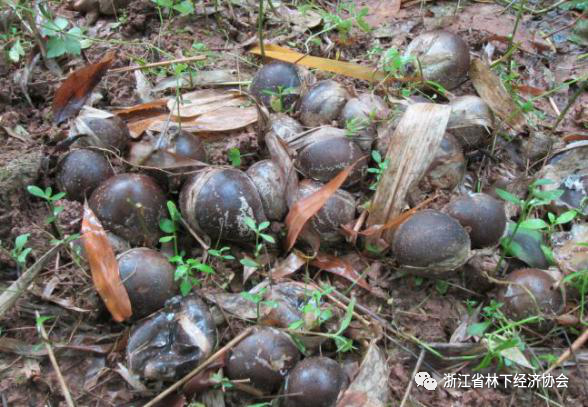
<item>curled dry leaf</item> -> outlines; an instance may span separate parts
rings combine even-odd
[[[310,265],[317,268],[340,276],[346,279],[371,292],[373,292],[372,287],[367,282],[354,268],[352,264],[345,260],[332,255],[319,253],[310,263]]]
[[[358,373],[337,403],[337,407],[382,407],[387,406],[390,398],[388,383],[389,371],[384,352],[377,346],[375,342],[371,342],[362,362]]]
[[[82,241],[88,262],[90,266],[92,276],[95,287],[113,317],[117,322],[121,322],[131,317],[132,313],[130,300],[127,292],[120,278],[119,270],[115,255],[104,230],[101,224],[86,202],[84,206],[84,213],[81,230],[82,236]]]
[[[294,273],[300,269],[305,263],[306,265],[307,260],[302,254],[296,250],[295,250],[289,254],[287,258],[283,260],[279,263],[270,271],[270,275],[272,279],[277,280],[284,278]]]
[[[493,112],[510,126],[518,132],[522,132],[525,122],[525,118],[520,108],[518,108],[499,77],[495,75],[487,65],[479,59],[473,59],[470,66],[470,77],[477,92],[484,101],[491,108]]]
[[[180,117],[183,119],[190,119],[216,110],[223,107],[230,106],[243,106],[248,99],[237,92],[209,89],[205,89],[183,94],[179,103],[173,98],[168,99],[167,107],[172,113],[173,117]]]
[[[330,181],[318,190],[310,195],[296,202],[290,209],[285,221],[288,231],[285,247],[287,251],[291,250],[295,243],[303,228],[309,219],[317,213],[326,202],[337,190],[345,181],[353,169],[357,162],[343,170]]]
[[[116,52],[111,50],[97,63],[88,65],[73,72],[69,75],[59,88],[54,96],[52,109],[55,123],[59,124],[68,119],[76,115],[82,107],[90,95],[92,91],[100,81],[102,77],[113,63]]]

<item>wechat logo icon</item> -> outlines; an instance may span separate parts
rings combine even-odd
[[[437,381],[433,378],[432,378],[428,372],[420,372],[415,375],[415,382],[417,383],[417,387],[423,386],[426,390],[432,391],[436,389],[437,387]]]

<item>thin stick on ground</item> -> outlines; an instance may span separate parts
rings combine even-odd
[[[31,283],[41,271],[45,265],[61,248],[61,244],[55,246],[47,252],[28,269],[0,295],[0,318],[13,306],[18,299],[26,290]]]
[[[112,73],[121,73],[150,68],[157,67],[165,66],[178,63],[182,63],[203,60],[207,58],[204,54],[195,56],[177,59],[157,62],[145,64],[146,65],[124,67],[122,68],[111,69],[107,72]]]
[[[143,406],[146,407],[152,407],[179,388],[196,375],[202,371],[214,361],[224,354],[251,333],[253,327],[249,327],[240,334],[234,338],[205,361],[182,378],[157,396],[148,403]]]
[[[49,340],[47,333],[42,323],[39,323],[37,326],[45,345],[51,363],[57,375],[58,381],[62,390],[66,403],[68,407],[75,407],[75,404],[69,391],[62,374],[58,363]],[[40,312],[36,311],[36,315],[37,319],[40,317],[39,313]]]
[[[567,360],[585,344],[588,340],[588,327],[573,343],[570,348],[567,349],[548,370],[543,374],[547,375],[560,365]]]
[[[400,405],[400,407],[404,407],[405,404],[410,394],[412,388],[413,382],[415,376],[419,370],[424,358],[425,354],[425,350],[423,349],[422,348],[418,359],[414,369],[409,379],[409,382],[406,390]]]

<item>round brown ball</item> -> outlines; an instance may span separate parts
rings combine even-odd
[[[433,210],[423,210],[415,214],[400,225],[394,235],[392,247],[397,260],[402,268],[415,274],[431,277],[441,276],[462,266],[468,259],[470,255],[470,239],[467,233],[457,220],[444,213]]]
[[[302,98],[300,104],[300,120],[305,126],[312,127],[317,127],[323,125],[330,125],[337,120],[342,110],[350,96],[346,89],[340,84],[332,80],[324,80],[315,84]]]
[[[552,317],[561,313],[564,306],[563,296],[561,290],[554,288],[556,281],[546,272],[542,270],[530,268],[516,270],[510,273],[506,280],[510,284],[502,286],[497,299],[504,304],[502,309],[506,316],[514,320],[519,320],[534,316],[541,316]],[[544,322],[538,325],[546,326],[551,325]]]
[[[143,245],[152,247],[156,244],[160,236],[159,221],[165,214],[166,197],[157,183],[150,177],[145,175],[125,173],[125,174],[116,175],[103,182],[92,194],[89,201],[89,205],[105,228],[124,238],[133,244],[139,246]]]
[[[338,363],[330,358],[322,357],[310,357],[303,360],[296,365],[289,374],[286,380],[284,392],[286,396],[286,407],[330,407],[334,406],[341,391],[344,387],[347,381],[346,374]]]
[[[405,54],[417,58],[419,62],[425,80],[434,81],[439,83],[446,88],[450,90],[455,88],[465,81],[470,63],[470,55],[468,45],[457,35],[447,31],[438,30],[436,31],[426,32],[416,37],[407,47]]]
[[[163,307],[166,301],[178,293],[178,287],[174,280],[174,273],[175,269],[164,255],[154,250],[147,248],[134,248],[118,256],[119,273],[130,299],[134,318],[141,318]]]
[[[295,65],[284,62],[273,62],[264,66],[257,72],[252,81],[250,88],[251,93],[261,104],[271,108],[278,107],[279,97],[279,93],[282,92],[282,96],[283,106],[280,107],[285,111],[291,109],[298,100],[302,82],[298,71]]]
[[[300,143],[302,147],[298,149],[298,158],[296,165],[305,177],[314,179],[318,181],[326,183],[336,176],[341,171],[361,158],[365,155],[359,146],[352,140],[347,137],[344,130],[331,127],[322,127],[306,135],[304,141]],[[343,186],[349,186],[359,181],[366,166],[367,158],[357,163],[349,176]]]
[[[497,244],[504,233],[506,227],[507,221],[504,204],[485,193],[477,193],[469,195],[462,196],[450,202],[445,208],[445,212],[459,221],[462,226],[468,231],[472,244],[472,248],[477,249],[490,246]]]
[[[256,237],[253,232],[245,223],[245,217],[251,217],[258,224],[266,220],[263,208],[263,204],[255,185],[247,174],[237,169],[221,168],[217,168],[206,171],[202,171],[193,177],[183,186],[180,196],[180,210],[186,220],[195,230],[208,235],[213,239],[223,239],[235,241],[252,240]]]
[[[274,328],[264,327],[256,330],[250,335],[241,341],[232,351],[226,366],[227,376],[233,380],[249,379],[252,386],[269,393],[273,393],[278,390],[289,370],[296,365],[300,358],[300,353],[290,338],[283,332]]]
[[[66,155],[60,163],[57,176],[57,180],[60,190],[66,193],[66,198],[72,200],[83,202],[86,197],[89,196],[98,185],[115,174],[104,155],[99,152],[87,149],[78,149],[70,152]]]

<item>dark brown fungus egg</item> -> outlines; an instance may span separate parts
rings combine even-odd
[[[249,217],[255,220],[258,224],[266,220],[262,201],[252,179],[244,172],[237,169],[219,168],[214,168],[199,172],[184,185],[180,194],[180,205],[181,213],[189,224],[197,231],[208,235],[213,239],[223,239],[235,241],[250,240],[254,239],[254,235],[250,228],[245,224],[245,218]]]
[[[124,152],[127,150],[128,143],[131,139],[127,125],[119,117],[97,109],[84,109],[78,118],[74,121],[75,132],[85,136],[79,139],[79,144],[92,146]]]
[[[338,363],[330,358],[322,357],[309,357],[299,362],[289,374],[286,379],[284,391],[286,407],[334,407],[341,390],[346,386],[348,380],[346,374]]]
[[[284,62],[273,62],[264,66],[257,72],[252,81],[250,88],[251,94],[261,103],[267,107],[271,107],[275,111],[285,111],[291,108],[297,101],[300,94],[302,82],[297,67],[292,64]]]
[[[427,191],[437,189],[453,190],[458,185],[465,175],[466,167],[465,159],[460,144],[454,137],[449,134],[445,134],[433,160],[419,185],[423,189]]]
[[[148,248],[134,248],[118,256],[119,273],[130,299],[134,318],[141,318],[163,307],[166,301],[178,293],[178,287],[174,280],[174,268],[163,254]]]
[[[294,142],[290,142],[290,146],[298,151],[298,158],[295,165],[302,173],[305,177],[314,179],[323,182],[328,182],[346,167],[358,161],[361,157],[366,156],[358,145],[347,136],[344,130],[331,127],[322,127],[304,135]],[[367,159],[356,164],[356,165],[343,186],[349,186],[359,181],[363,171],[367,164]]]
[[[152,246],[156,244],[160,236],[159,221],[165,214],[166,197],[159,186],[151,177],[140,174],[131,174],[127,173],[114,176],[105,181],[96,188],[90,197],[89,205],[105,228],[122,237],[135,245],[141,245]]]
[[[554,287],[555,279],[545,271],[532,268],[526,269],[519,269],[510,273],[506,279],[507,285],[503,285],[498,295],[498,300],[504,304],[503,310],[506,316],[514,320],[519,320],[534,316],[541,316],[552,317],[561,313],[564,307],[564,298],[561,290]],[[547,328],[549,324],[543,322],[538,325]]]
[[[425,80],[434,81],[439,83],[446,88],[450,90],[455,88],[466,79],[466,75],[469,69],[470,61],[469,46],[458,36],[450,32],[441,30],[426,32],[416,37],[408,46],[405,52],[406,55],[415,57],[420,65]],[[418,67],[414,70],[418,73]],[[414,62],[415,68],[418,64]]]
[[[346,191],[338,189],[327,201],[323,206],[310,221],[313,228],[319,233],[321,240],[326,243],[335,243],[341,240],[342,236],[339,231],[341,226],[351,222],[355,217],[356,207],[356,203],[353,195]],[[299,200],[319,190],[324,184],[309,180],[304,180],[300,182],[297,196]]]
[[[448,215],[434,210],[423,210],[415,214],[400,225],[394,235],[392,249],[401,268],[414,274],[429,277],[440,277],[464,265],[470,257],[470,239],[466,231],[459,222]]]
[[[273,160],[261,160],[249,167],[246,172],[252,180],[255,185],[261,199],[263,206],[264,212],[268,219],[278,221],[283,219],[287,211],[287,206],[285,193],[286,183],[285,176],[279,166]]]
[[[211,355],[216,345],[217,336],[213,318],[207,305],[195,295],[190,295],[185,297],[177,296],[172,298],[166,302],[165,308],[146,319],[136,324],[131,331],[126,350],[127,360],[131,371],[146,379],[154,380],[173,381],[178,380]]]
[[[470,195],[462,196],[453,200],[445,206],[444,211],[452,217],[458,220],[463,227],[468,231],[472,244],[472,248],[476,249],[496,245],[505,232],[507,220],[503,203],[484,193],[476,193]]]
[[[376,137],[377,126],[378,122],[385,120],[389,114],[389,110],[383,99],[376,95],[370,94],[361,94],[359,97],[350,99],[345,105],[339,117],[339,126],[346,129],[356,143],[365,151],[369,152]]]
[[[114,175],[113,171],[107,160],[102,153],[96,151],[85,149],[78,149],[70,152],[66,155],[60,163],[57,176],[57,182],[61,191],[66,192],[66,198],[71,200],[82,201],[102,182]]]
[[[315,84],[302,98],[300,104],[300,120],[305,126],[312,127],[317,127],[323,125],[330,125],[337,120],[343,108],[350,96],[346,89],[340,84],[332,80],[323,80]]]
[[[476,96],[469,95],[458,97],[451,101],[450,105],[452,110],[447,127],[449,133],[456,137],[463,146],[469,148],[479,147],[489,140],[494,121],[492,112],[487,104],[480,98]]]
[[[232,351],[226,365],[227,376],[233,380],[240,380],[249,379],[252,386],[268,393],[274,393],[279,389],[286,375],[300,359],[300,352],[287,334],[275,328],[264,327],[256,329],[253,333],[241,341]]]

